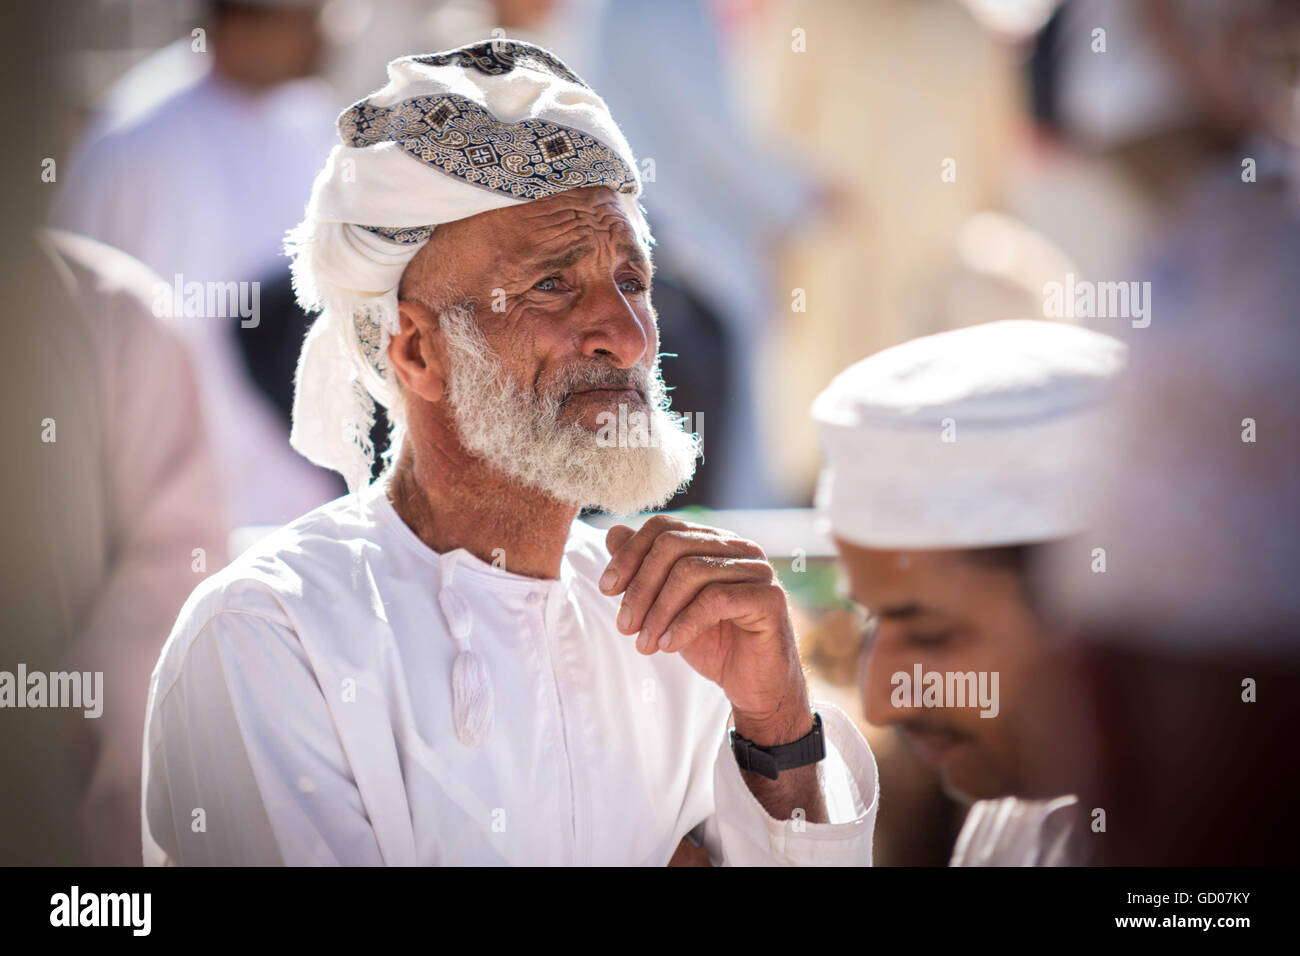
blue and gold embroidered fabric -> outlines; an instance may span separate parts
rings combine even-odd
[[[622,158],[600,140],[580,130],[537,118],[504,123],[477,102],[451,93],[442,94],[418,96],[390,106],[375,106],[368,100],[359,101],[341,115],[337,124],[344,144],[358,149],[390,141],[423,163],[470,184],[528,202],[562,191],[600,185],[619,193],[636,194],[637,179]],[[584,82],[546,51],[525,44],[501,41],[481,43],[443,54],[410,57],[410,61],[438,66],[460,65],[492,76],[519,68],[538,70],[586,87]],[[363,227],[397,243],[420,243],[430,238],[432,227]]]
[[[584,81],[570,70],[556,57],[540,47],[516,41],[498,39],[467,45],[444,53],[419,55],[409,58],[415,62],[436,66],[454,65],[467,68],[473,68],[486,75],[503,75],[517,68],[531,69],[540,72],[547,72],[559,78],[590,89]]]

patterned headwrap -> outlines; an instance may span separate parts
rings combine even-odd
[[[387,342],[398,329],[397,290],[403,271],[439,224],[585,187],[606,186],[618,196],[642,242],[651,241],[638,200],[642,188],[632,152],[601,98],[551,53],[527,43],[494,39],[440,54],[403,57],[388,64],[388,84],[342,113],[337,124],[343,144],[334,147],[313,186],[304,221],[289,233],[287,244],[298,302],[308,311],[322,311],[305,340],[296,375],[291,444],[313,463],[341,472],[353,493],[369,483],[375,399],[392,410],[399,424],[398,393],[386,355]],[[392,450],[401,447],[402,428],[393,433]]]

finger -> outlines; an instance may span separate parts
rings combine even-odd
[[[742,630],[776,632],[787,614],[787,598],[779,583],[752,582],[739,584],[710,583],[672,620],[660,640],[661,650],[677,653],[687,648],[702,634],[724,621],[730,621]]]
[[[618,524],[608,529],[605,542],[607,550],[611,556],[615,555],[634,534],[635,530],[626,525]]]
[[[776,577],[770,564],[765,561],[743,558],[722,558],[699,555],[688,555],[675,562],[664,584],[648,609],[640,626],[638,648],[650,653],[659,648],[659,641],[674,619],[708,586],[715,584],[733,585],[740,584],[768,583]]]
[[[633,535],[624,537],[617,548],[611,547],[611,561],[601,578],[599,588],[606,594],[619,594],[638,570],[642,561],[653,545],[656,538],[666,531],[702,531],[711,530],[663,515],[651,516]],[[613,528],[605,541],[610,546]]]
[[[674,520],[656,523],[654,536],[630,579],[622,579],[617,587],[625,592],[616,625],[624,633],[635,633],[643,629],[645,615],[658,598],[675,564],[687,556],[708,556],[737,559],[756,559],[766,564],[766,557],[760,547],[751,541],[736,538],[726,531]],[[636,540],[628,540],[623,555],[639,547]]]
[[[627,634],[640,630],[646,613],[658,597],[676,564],[691,557],[722,559],[743,557],[727,541],[694,532],[672,530],[659,533],[634,575],[623,587],[624,593],[617,626]]]
[[[599,581],[599,589],[606,594],[615,594],[621,591],[623,582],[639,564],[644,552],[648,550],[658,527],[656,517],[649,518],[637,532],[624,525],[616,525],[607,533],[606,543],[611,559]]]

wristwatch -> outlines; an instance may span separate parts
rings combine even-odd
[[[814,711],[812,730],[800,739],[787,744],[771,747],[760,746],[738,734],[734,729],[730,731],[731,746],[739,767],[773,780],[777,780],[780,771],[788,770],[818,762],[825,757],[825,746],[820,715]]]

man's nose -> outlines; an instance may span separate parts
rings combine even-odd
[[[601,284],[587,293],[579,307],[583,314],[581,352],[589,358],[604,358],[621,368],[628,368],[642,361],[653,345],[654,330],[631,306],[614,282]]]
[[[907,719],[910,711],[908,707],[895,707],[891,701],[894,689],[893,675],[900,671],[906,672],[910,681],[912,674],[910,661],[904,661],[897,648],[882,635],[877,635],[863,663],[860,686],[864,716],[871,725],[886,726]],[[910,693],[906,702],[910,705],[911,697]]]

